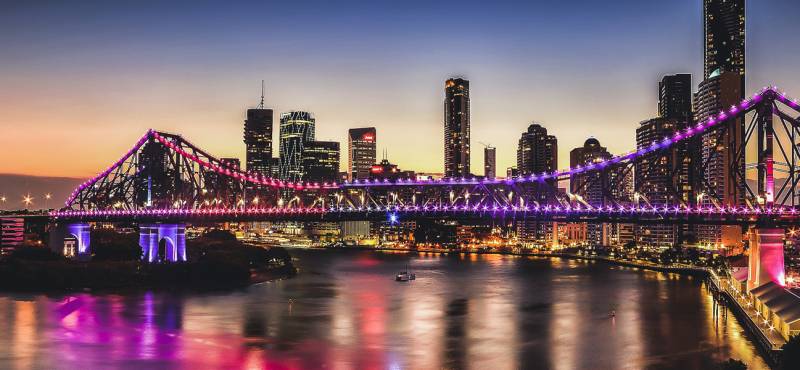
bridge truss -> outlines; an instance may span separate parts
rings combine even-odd
[[[507,217],[542,220],[582,220],[588,222],[669,222],[745,224],[759,223],[770,218],[785,223],[794,222],[800,197],[798,169],[800,165],[800,105],[775,88],[770,87],[702,122],[688,123],[659,140],[626,153],[563,170],[504,179],[469,178],[374,180],[359,180],[341,183],[314,183],[288,182],[241,170],[212,156],[178,135],[150,130],[118,161],[94,178],[80,185],[67,200],[64,209],[54,212],[53,217],[116,220],[124,218],[169,219],[183,218],[302,219],[345,219],[385,217],[386,213],[397,213],[411,217]],[[653,171],[657,166],[675,181],[652,183],[646,178],[637,179],[635,174]],[[727,184],[722,186],[707,174],[711,162],[724,164]],[[648,199],[653,187],[663,188],[667,197]],[[559,184],[575,180],[577,185],[571,192],[559,190]],[[590,189],[600,189],[601,196],[588,199],[583,196]]]

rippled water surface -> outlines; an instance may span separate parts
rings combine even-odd
[[[0,369],[88,369],[92,368],[167,369],[231,368],[434,369],[447,368],[502,369],[526,368],[543,369],[701,369],[711,367],[713,362],[732,357],[746,361],[752,369],[767,368],[733,316],[716,309],[701,279],[613,266],[604,263],[497,256],[384,253],[364,251],[291,250],[301,271],[297,278],[261,284],[236,292],[192,293],[142,292],[126,294],[80,294],[55,296],[12,294],[0,294]],[[409,283],[394,282],[394,274],[408,266],[417,274],[417,280]]]

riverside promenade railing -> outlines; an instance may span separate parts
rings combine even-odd
[[[734,289],[728,278],[720,278],[712,269],[707,269],[709,274],[708,280],[715,291],[723,295],[729,306],[744,325],[748,332],[752,334],[761,349],[769,355],[769,360],[776,361],[779,359],[782,346],[786,341],[769,328],[761,325],[753,318],[759,315],[752,307],[751,303],[747,301],[747,297],[742,295]]]

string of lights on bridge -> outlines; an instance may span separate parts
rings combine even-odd
[[[192,154],[187,152],[156,131],[151,129],[121,158],[98,175],[78,186],[65,203],[68,208],[83,190],[94,185],[126,161],[135,153],[152,137],[171,150],[207,169],[235,179],[265,186],[298,190],[309,189],[339,189],[343,187],[401,186],[449,185],[509,184],[563,179],[573,175],[595,170],[601,170],[608,166],[633,160],[658,150],[668,148],[676,143],[702,133],[708,129],[737,116],[742,112],[748,111],[763,99],[764,94],[774,93],[778,100],[796,110],[800,110],[800,103],[795,99],[789,99],[784,92],[780,92],[776,86],[765,87],[751,98],[744,99],[739,105],[735,105],[708,119],[660,141],[654,141],[651,145],[601,161],[557,171],[505,179],[467,178],[449,178],[424,180],[408,179],[399,179],[394,181],[373,179],[346,181],[342,183],[331,182],[321,183],[311,183],[284,181],[218,164],[218,160],[210,156],[211,161],[205,161]]]
[[[535,206],[441,205],[416,206],[410,205],[391,205],[393,206],[330,207],[326,208],[320,207],[273,207],[184,209],[180,208],[168,209],[114,210],[89,210],[85,211],[71,210],[52,211],[49,216],[63,218],[102,217],[164,217],[179,216],[183,217],[208,216],[229,216],[288,215],[315,214],[320,215],[338,213],[368,213],[372,212],[391,213],[445,213],[449,212],[480,213],[521,213],[566,215],[571,214],[594,215],[715,215],[758,216],[762,215],[781,216],[797,216],[800,212],[794,207],[774,207],[768,208],[697,206],[699,207],[675,206],[616,206],[596,207],[576,205],[562,206]]]

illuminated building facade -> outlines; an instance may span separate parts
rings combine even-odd
[[[496,176],[496,148],[491,146],[486,146],[484,149],[484,177],[488,179],[494,179]]]
[[[339,142],[327,141],[311,141],[304,144],[302,162],[302,167],[304,175],[303,180],[307,182],[314,182],[318,183],[333,182],[338,179],[340,160],[340,146]]]
[[[377,142],[376,129],[373,127],[355,128],[349,130],[348,141],[348,178],[350,181],[358,179],[365,179],[369,178],[371,166],[376,163],[376,140]]]
[[[444,172],[446,177],[464,177],[470,175],[470,110],[469,81],[461,78],[447,79],[445,86],[444,115]]]
[[[682,187],[681,166],[679,153],[675,150],[663,152],[658,152],[643,158],[636,164],[634,180],[636,191],[634,198],[634,203],[655,205],[674,204],[680,203],[679,191]],[[648,147],[653,143],[673,134],[685,126],[673,118],[658,117],[641,122],[636,131],[637,149]],[[661,247],[671,247],[678,241],[679,231],[676,225],[657,224],[659,225],[636,225],[637,244]]]
[[[719,136],[717,129],[701,135],[700,152],[703,182],[707,185],[709,194],[697,194],[701,204],[708,206],[713,204],[712,197],[720,200],[722,206],[738,206],[744,204],[745,182],[740,179],[740,174],[745,174],[745,161],[739,161],[735,168],[737,153],[741,155],[745,128],[742,118],[725,122],[726,127]],[[695,98],[695,122],[703,122],[720,111],[738,103],[742,97],[741,76],[732,72],[723,72],[712,76],[701,83]],[[742,229],[738,226],[697,225],[698,237],[701,243],[717,246],[735,247],[742,246]]]
[[[704,33],[704,79],[711,77],[715,73],[731,72],[739,76],[738,81],[740,85],[737,91],[744,92],[745,76],[745,0],[703,0]],[[739,98],[744,97],[740,94]]]
[[[601,172],[595,171],[581,174],[573,174],[570,178],[570,193],[577,198],[578,203],[586,203],[594,207],[605,205],[605,198],[604,190],[607,186],[607,178],[602,176]],[[612,156],[605,147],[601,146],[598,140],[594,138],[588,138],[583,145],[570,151],[570,167],[574,168],[585,164],[599,162],[611,158]],[[591,223],[586,226],[586,241],[594,245],[608,245],[608,224],[603,224]]]
[[[526,132],[522,133],[518,143],[517,160],[517,169],[519,177],[535,174],[540,174],[557,170],[557,140],[555,136],[548,134],[546,128],[534,123],[529,126]],[[556,238],[547,238],[548,233],[552,234],[552,226],[533,221],[524,220],[517,223],[517,233],[520,238],[527,241],[535,241],[552,240]],[[547,179],[544,184],[534,183],[522,191],[528,192],[528,198],[536,201],[542,204],[546,204],[553,199],[554,195],[553,189],[556,189],[556,182],[552,179]]]
[[[257,109],[248,109],[244,127],[244,142],[246,146],[246,161],[247,171],[251,171],[266,176],[271,176],[272,159],[273,109],[267,109],[259,108]]]
[[[307,143],[315,140],[315,119],[311,113],[300,111],[292,111],[281,114],[280,125],[280,176],[282,180],[297,182],[302,181],[304,177],[302,162],[303,151],[306,144]]]

